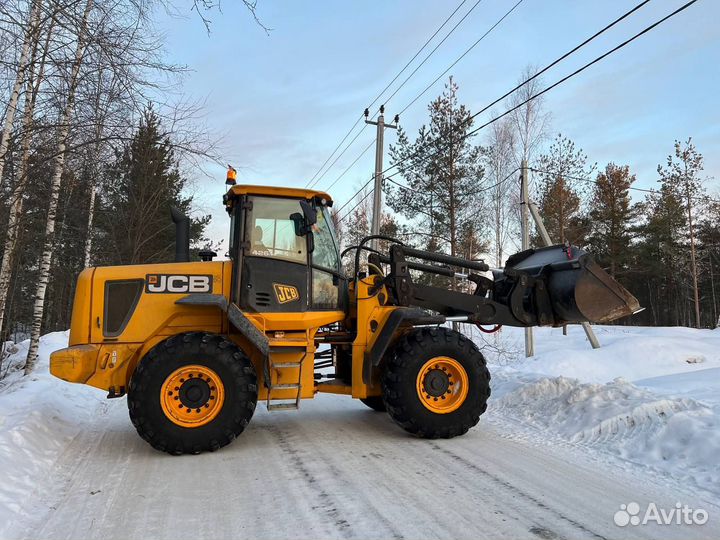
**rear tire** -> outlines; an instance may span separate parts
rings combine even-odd
[[[403,337],[386,361],[382,383],[384,403],[391,418],[406,431],[422,438],[450,438],[464,434],[479,422],[479,417],[487,410],[487,401],[490,395],[490,376],[483,356],[475,344],[461,333],[445,328],[425,328],[414,330]]]
[[[204,451],[214,451],[228,444],[244,430],[253,415],[257,400],[257,376],[249,359],[234,343],[219,335],[198,332],[176,335],[156,345],[139,363],[130,381],[127,401],[131,420],[141,437],[156,449],[175,455],[200,453]]]
[[[382,397],[380,396],[372,396],[367,398],[360,398],[360,401],[373,410],[379,412],[386,412],[386,407]]]

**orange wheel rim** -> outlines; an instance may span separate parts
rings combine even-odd
[[[164,413],[168,419],[178,426],[189,428],[200,427],[210,422],[219,414],[224,402],[224,387],[220,378],[215,371],[205,366],[199,365],[188,365],[179,368],[169,375],[161,387],[160,401]]]
[[[438,414],[446,414],[457,410],[466,400],[469,389],[469,381],[467,373],[463,366],[453,358],[441,356],[432,358],[425,363],[420,370],[417,377],[417,391],[422,404],[431,411]]]

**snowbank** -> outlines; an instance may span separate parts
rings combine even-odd
[[[561,377],[532,379],[500,373],[498,386],[500,397],[494,401],[490,414],[506,415],[516,420],[551,432],[579,445],[598,448],[631,462],[673,476],[686,485],[693,485],[720,495],[720,468],[717,457],[720,453],[720,417],[714,409],[693,399],[662,396],[636,386],[620,378],[607,384],[582,383],[575,379]]]
[[[585,382],[605,383],[620,377],[632,381],[640,379],[720,367],[720,330],[702,330],[680,327],[656,327],[592,326],[601,344],[601,349],[592,350],[581,326],[568,326],[568,336],[563,336],[561,328],[545,328],[535,329],[535,357],[525,359],[523,330],[516,328],[503,328],[497,341],[494,336],[476,336],[490,363],[510,365],[520,371],[576,378]]]
[[[25,378],[22,371],[25,361],[29,340],[10,347],[11,354],[3,368],[9,369],[6,378],[0,382],[0,469],[2,473],[2,488],[0,492],[0,539],[5,537],[4,531],[10,530],[13,521],[28,511],[27,502],[32,499],[31,494],[45,490],[41,480],[46,477],[67,445],[82,429],[104,398],[102,393],[89,387],[67,384],[51,376],[49,372],[49,355],[52,351],[67,346],[68,332],[57,332],[41,337],[39,357],[34,374]]]
[[[493,395],[490,412],[555,435],[577,444],[602,451],[673,477],[685,485],[698,487],[720,495],[720,465],[717,457],[720,453],[720,330],[699,330],[686,328],[594,327],[602,346],[595,351],[591,348],[580,326],[569,327],[569,336],[563,336],[561,329],[536,329],[536,356],[526,359],[523,353],[523,332],[518,329],[504,329],[500,339],[484,337],[477,340],[484,347],[490,362],[495,362]]]

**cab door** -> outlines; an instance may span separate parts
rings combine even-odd
[[[295,224],[289,216],[302,212],[298,199],[260,196],[248,196],[245,205],[244,239],[241,264],[239,290],[240,307],[243,311],[256,312],[306,312],[309,307],[309,285],[310,275],[308,261],[308,242],[306,237],[295,235]]]

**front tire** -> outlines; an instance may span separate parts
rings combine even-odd
[[[382,381],[383,399],[390,417],[406,431],[423,438],[450,438],[464,434],[479,422],[479,417],[485,412],[490,394],[490,376],[483,356],[475,344],[463,335],[447,328],[424,328],[414,330],[403,337],[387,360]]]
[[[257,400],[257,376],[249,359],[234,343],[219,335],[197,332],[174,336],[156,345],[139,363],[130,381],[127,401],[131,420],[141,437],[158,450],[174,454],[196,454],[206,451],[214,451],[228,444],[244,430],[253,415]]]
[[[382,396],[372,396],[365,398],[360,398],[360,401],[368,407],[378,412],[386,412],[386,407],[384,402]]]

